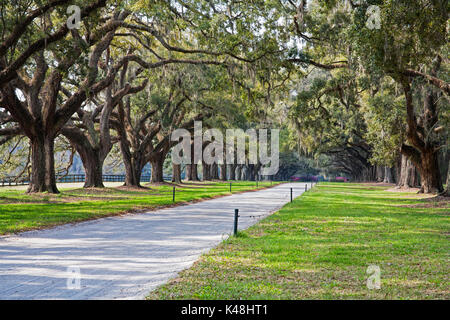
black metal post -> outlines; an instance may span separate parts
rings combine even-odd
[[[173,202],[175,202],[175,185],[173,188]]]
[[[293,200],[293,188],[290,188],[290,202],[294,201]]]
[[[238,230],[238,221],[239,213],[239,209],[235,209],[234,218],[234,227],[233,232],[236,237]]]
[[[230,181],[230,194],[232,191],[232,183]]]

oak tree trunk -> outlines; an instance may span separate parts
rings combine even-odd
[[[432,150],[427,150],[421,154],[421,166],[419,167],[419,171],[421,179],[421,193],[439,193],[443,192],[442,182],[441,179],[438,161],[438,153]]]
[[[172,182],[179,183],[181,183],[182,182],[181,177],[181,165],[172,163]]]
[[[132,157],[129,153],[125,152],[122,152],[122,156],[125,168],[125,181],[124,186],[135,187],[141,188],[140,184],[141,174],[143,166],[142,166],[140,157]]]
[[[418,182],[416,169],[412,162],[410,161],[406,155],[402,155],[401,165],[400,172],[400,177],[397,185],[400,187],[409,188],[414,188],[419,186]]]
[[[221,164],[220,167],[220,180],[225,181],[227,181],[227,165],[225,164]]]
[[[450,196],[450,161],[449,163],[447,172],[446,187],[446,188],[443,194],[445,196]]]
[[[401,154],[397,159],[396,163],[395,164],[395,169],[394,171],[395,177],[394,179],[397,186],[399,186],[401,177],[402,158]]]
[[[440,142],[428,134],[435,126],[438,122],[438,110],[437,105],[438,97],[435,91],[427,86],[423,88],[424,99],[423,110],[419,118],[415,113],[415,108],[413,102],[413,95],[410,83],[404,83],[403,86],[405,94],[407,117],[407,139],[410,145],[403,144],[401,149],[402,153],[408,156],[415,166],[420,174],[421,186],[420,193],[441,193],[443,189],[440,173],[438,158],[438,153]],[[434,65],[430,74],[436,74],[442,60],[438,59],[433,62]]]
[[[150,159],[151,167],[151,182],[154,183],[160,183],[164,182],[163,175],[163,167],[164,159],[162,156],[158,155],[159,156],[155,156]]]
[[[383,182],[386,183],[393,183],[394,179],[393,181],[392,169],[389,167],[385,166],[384,168],[385,172],[384,174],[384,178]]]
[[[232,180],[236,180],[236,169],[237,165],[235,164],[230,164],[232,165],[228,165],[229,179]]]
[[[246,166],[247,165],[242,165],[241,171],[240,180],[245,181],[247,178],[247,174],[248,170]]]
[[[27,192],[30,193],[40,192],[59,193],[56,184],[54,161],[54,138],[46,136],[36,136],[31,139],[31,147],[32,153],[31,157],[32,163],[32,171],[30,184]]]
[[[187,166],[186,164],[187,180],[190,181],[199,181],[197,170],[197,164],[188,164]]]
[[[83,162],[86,177],[84,187],[86,188],[91,187],[100,188],[104,188],[103,179],[103,174],[102,170],[103,166],[103,162],[97,155],[90,158]]]
[[[241,180],[242,167],[241,165],[237,165],[235,172],[235,176],[236,174],[235,178],[237,178],[234,180]]]
[[[218,180],[219,178],[218,167],[217,162],[216,164],[215,162],[211,164],[211,179],[214,180]]]
[[[249,164],[247,168],[248,169],[247,172],[247,180],[251,181],[255,181],[255,175],[254,166],[256,165],[252,164]]]
[[[84,147],[80,145],[75,144],[75,147],[82,161],[85,172],[85,182],[84,187],[86,188],[91,187],[102,188],[104,187],[103,180],[103,175],[102,171],[104,159],[100,155],[98,150],[93,149],[89,147]]]
[[[383,182],[384,180],[384,176],[385,172],[383,167],[378,165],[376,167],[376,181],[379,182]]]
[[[202,179],[203,181],[207,181],[211,180],[211,165],[209,165],[203,161],[202,166]]]

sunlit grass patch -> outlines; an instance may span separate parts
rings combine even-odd
[[[230,238],[201,258],[193,267],[181,272],[178,277],[149,294],[149,299],[450,299],[450,289],[448,276],[449,264],[449,238],[450,234],[449,207],[406,207],[402,205],[431,201],[427,199],[419,199],[415,194],[397,193],[386,191],[387,187],[377,187],[361,184],[323,183],[288,204],[278,212],[245,231],[241,232],[241,236]],[[381,286],[380,290],[367,288],[367,267],[372,264],[379,266],[381,271]]]

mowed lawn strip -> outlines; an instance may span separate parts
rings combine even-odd
[[[151,209],[173,205],[172,185],[148,185],[146,189],[141,190],[120,188],[88,189],[67,189],[61,188],[61,193],[56,195],[43,193],[39,194],[27,194],[22,190],[0,188],[0,235],[53,226],[67,223],[76,222],[138,210]],[[176,185],[176,192],[175,203],[180,203],[211,198],[230,194],[230,182],[197,182]],[[258,188],[255,181],[232,181],[232,193],[254,190],[277,185],[277,182],[258,182]]]
[[[229,239],[203,256],[193,267],[181,272],[178,277],[149,294],[148,299],[450,299],[449,264],[450,207],[448,202],[440,203],[433,207],[422,195],[386,191],[387,187],[377,187],[360,184],[322,183],[254,226]],[[367,289],[367,267],[372,264],[380,267],[381,289]]]

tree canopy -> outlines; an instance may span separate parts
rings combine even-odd
[[[336,175],[344,174],[355,180],[401,180],[406,162],[416,170],[422,193],[444,193],[445,172],[448,167],[449,87],[448,0],[333,0],[259,0],[255,1],[191,0],[127,0],[113,1],[23,0],[0,2],[0,147],[4,154],[0,160],[1,176],[28,176],[30,183],[29,192],[57,192],[56,172],[67,172],[64,162],[70,165],[76,152],[81,158],[86,175],[85,187],[101,187],[104,162],[114,149],[125,169],[126,185],[139,187],[141,173],[145,165],[152,164],[152,182],[163,182],[163,164],[175,143],[169,137],[176,128],[192,130],[194,121],[202,120],[205,128],[282,128],[282,166],[285,179],[301,170]],[[203,164],[205,176],[216,178],[220,164],[221,179],[243,177],[258,179],[260,164],[239,166],[235,163],[222,163],[210,168]],[[189,179],[197,179],[197,163],[186,164]],[[173,166],[178,177],[181,168]]]

